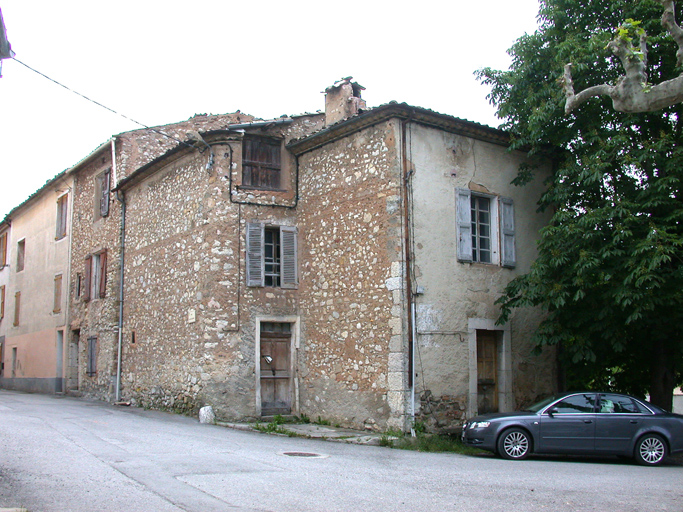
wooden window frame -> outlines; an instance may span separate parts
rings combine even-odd
[[[4,285],[0,286],[0,320],[4,319],[5,313],[5,307],[6,291],[6,287],[7,286]]]
[[[254,287],[277,287],[285,289],[294,289],[298,287],[298,279],[297,228],[289,226],[273,226],[251,221],[247,224],[246,239],[246,252],[247,286]],[[272,272],[266,275],[265,234],[266,229],[279,234],[279,270],[276,275]]]
[[[241,188],[263,190],[281,190],[282,178],[282,141],[278,139],[246,135],[242,143],[242,177]]]
[[[57,200],[56,230],[55,239],[58,240],[62,239],[66,237],[67,231],[68,207],[68,193],[61,195]]]
[[[511,198],[477,193],[468,189],[458,188],[456,192],[456,199],[457,261],[465,263],[480,263],[488,265],[499,265],[505,268],[512,268],[516,267],[515,232],[514,203]],[[481,197],[490,199],[490,232],[492,257],[490,262],[482,262],[475,256],[473,246],[472,197]]]

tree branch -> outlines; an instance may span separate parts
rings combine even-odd
[[[604,95],[611,96],[613,86],[606,84],[599,85],[590,87],[582,91],[578,94],[574,94],[573,82],[571,72],[572,63],[567,63],[564,68],[564,73],[562,82],[566,97],[565,112],[567,115],[574,109],[589,99],[593,97]]]

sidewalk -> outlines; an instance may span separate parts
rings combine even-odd
[[[311,424],[286,423],[279,425],[279,431],[273,433],[284,435],[291,433],[296,436],[306,438],[317,439],[363,445],[376,446],[380,446],[380,441],[385,434],[377,432],[360,431],[323,425]],[[215,422],[218,425],[238,430],[260,432],[253,424]],[[262,427],[269,423],[261,423]]]

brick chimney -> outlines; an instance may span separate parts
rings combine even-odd
[[[359,113],[359,111],[366,108],[366,103],[361,98],[361,91],[366,88],[353,81],[351,76],[344,78],[325,89],[325,125],[329,126],[353,116]]]

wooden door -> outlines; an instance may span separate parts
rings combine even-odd
[[[497,357],[498,347],[496,331],[477,331],[477,364],[478,394],[478,412],[481,414],[492,412],[498,412],[498,370]]]
[[[277,414],[290,414],[292,403],[291,354],[291,334],[290,330],[291,324],[263,323],[261,329],[260,338],[260,376],[261,398],[261,416],[269,416]]]

